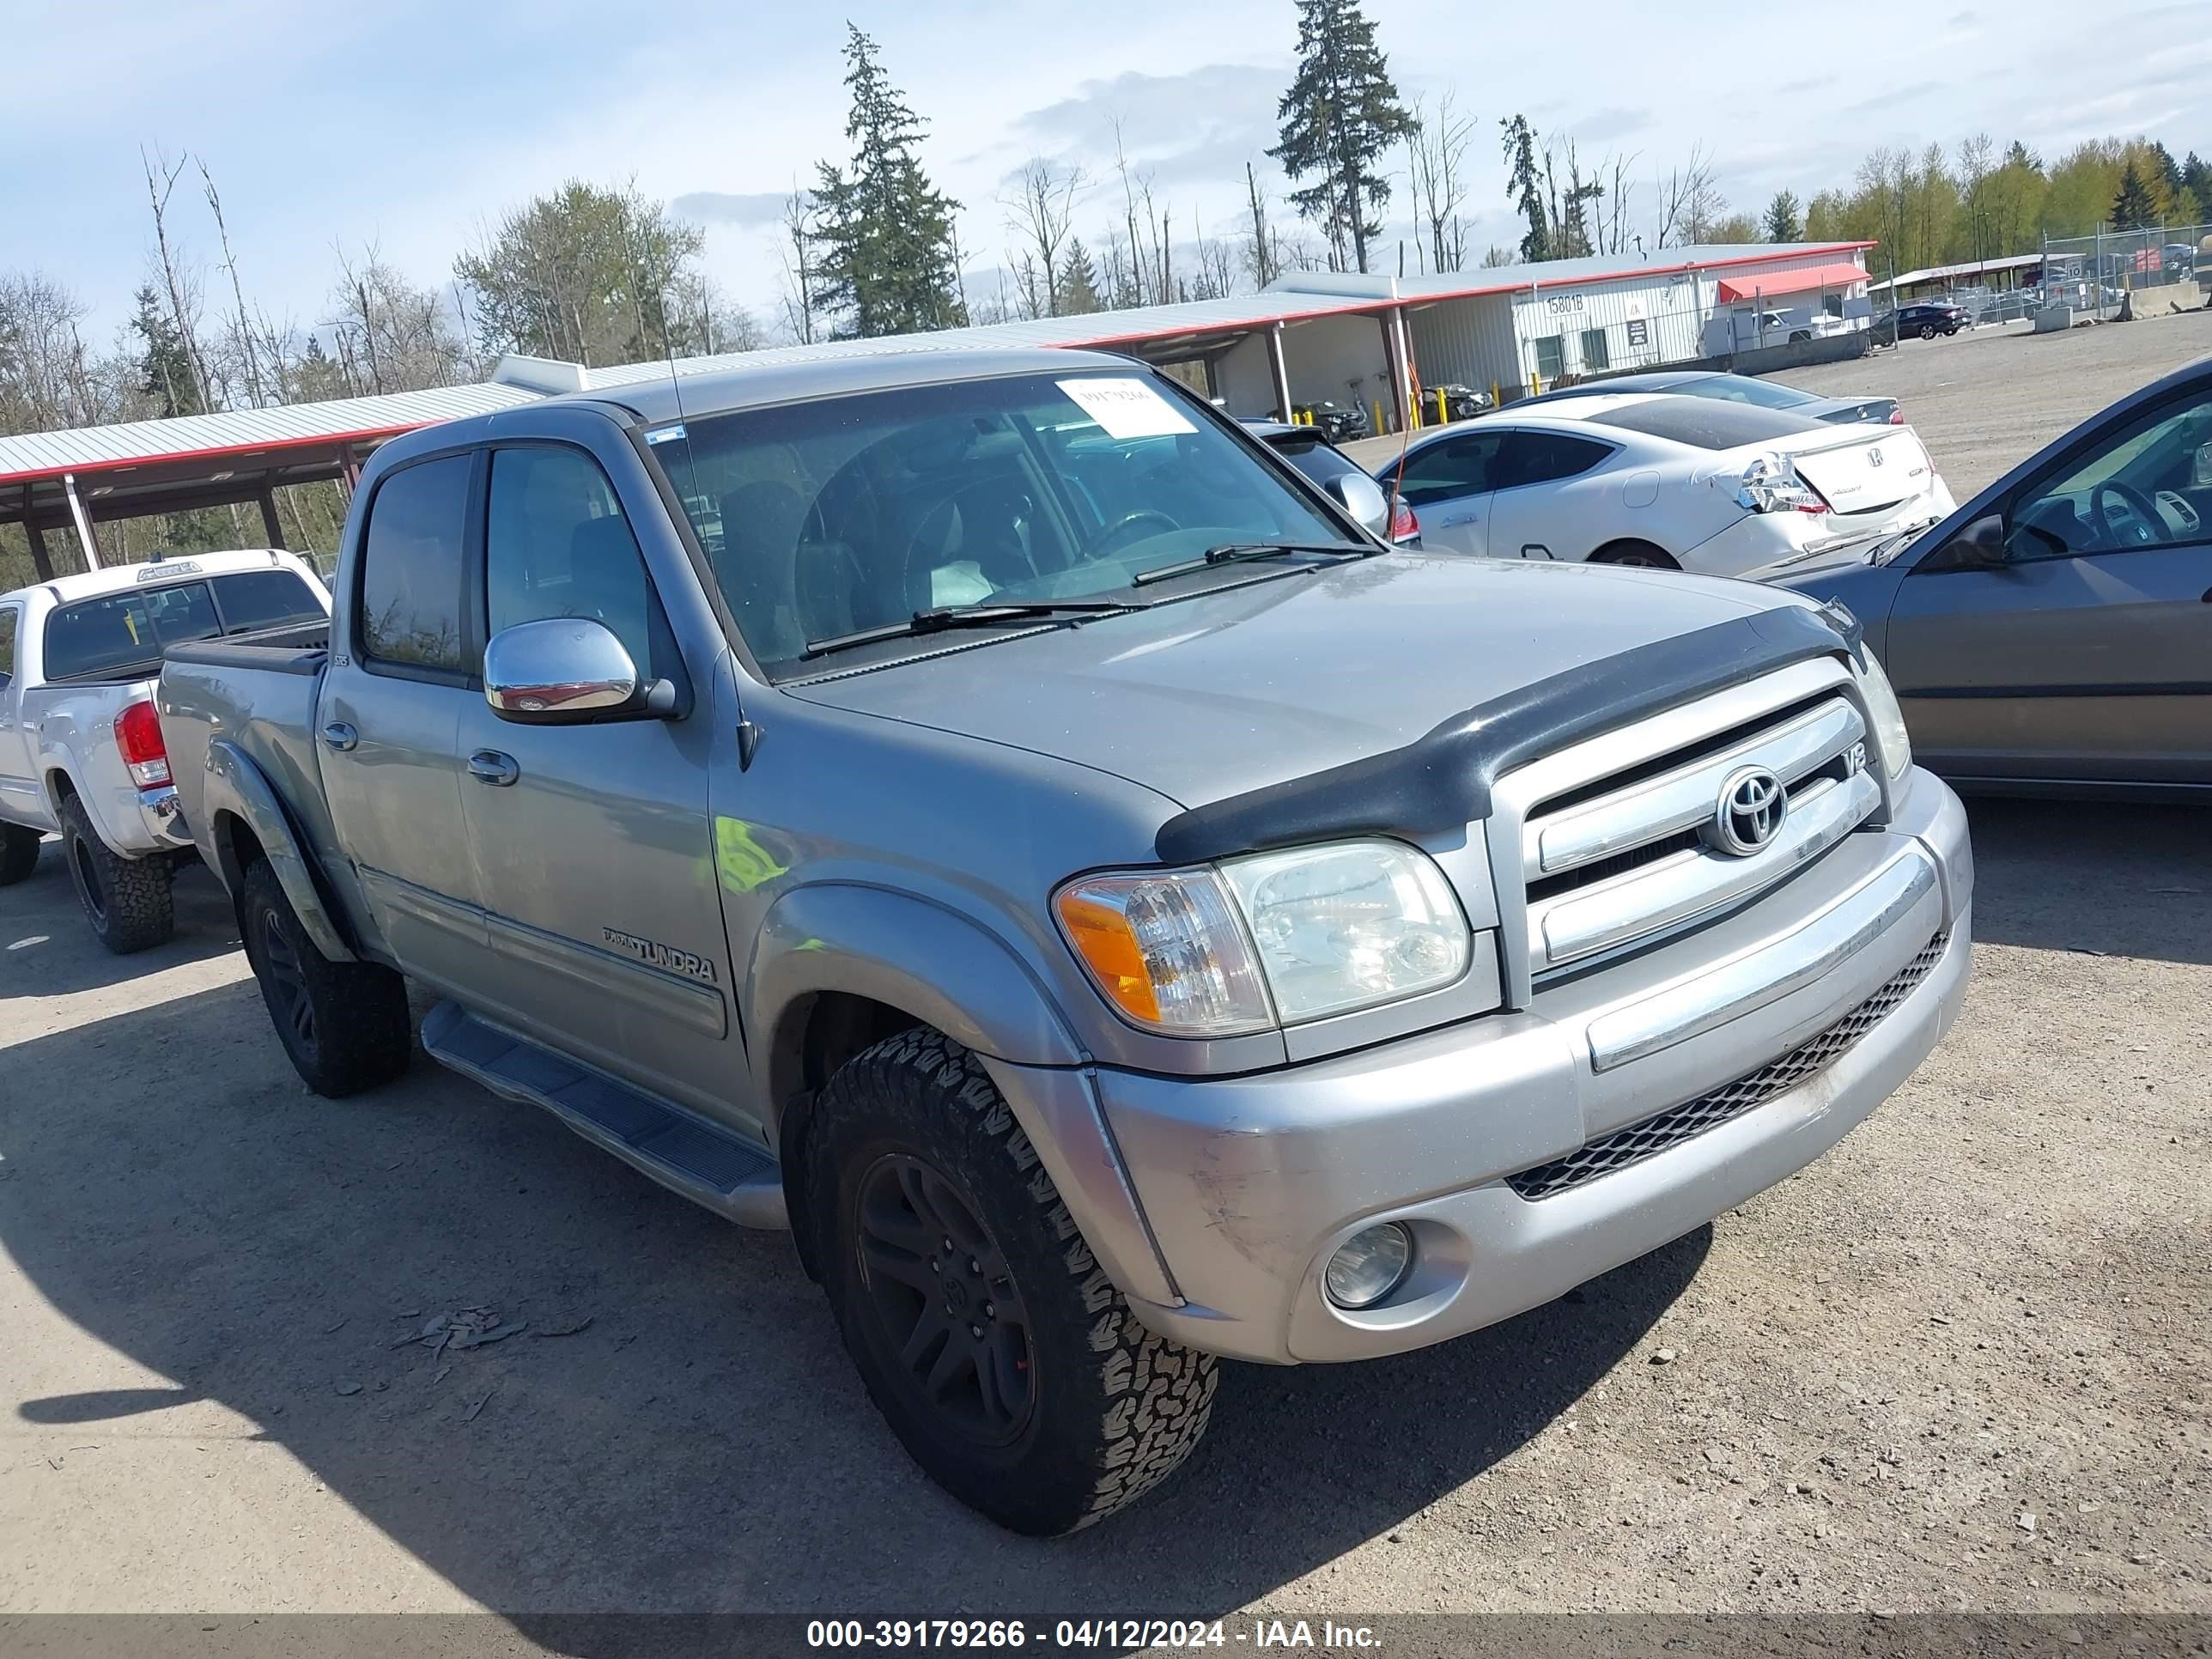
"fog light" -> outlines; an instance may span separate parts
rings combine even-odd
[[[1324,1282],[1328,1300],[1340,1307],[1354,1310],[1370,1307],[1384,1299],[1403,1282],[1412,1261],[1413,1249],[1411,1235],[1404,1225],[1393,1222],[1368,1228],[1353,1236],[1333,1255],[1325,1269]]]

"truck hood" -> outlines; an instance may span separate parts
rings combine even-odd
[[[1801,601],[1737,582],[1604,567],[1395,553],[1163,604],[1155,609],[784,689],[817,703],[963,734],[1086,764],[1147,787],[1185,807],[1195,807],[1405,745],[1455,714],[1545,678],[1702,627]]]

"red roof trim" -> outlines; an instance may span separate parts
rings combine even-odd
[[[455,417],[442,415],[431,419],[327,434],[267,439],[251,443],[172,451],[139,456],[90,461],[0,474],[0,486],[49,481],[72,474],[82,477],[148,465],[256,455],[266,453],[383,441]]]

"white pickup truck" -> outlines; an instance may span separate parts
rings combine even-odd
[[[59,833],[71,877],[94,932],[112,951],[125,954],[163,942],[173,931],[170,883],[177,862],[193,857],[191,836],[180,817],[152,695],[166,646],[326,623],[330,596],[313,569],[289,551],[259,550],[193,555],[88,572],[0,594],[0,886],[27,879],[35,867],[44,835]]]

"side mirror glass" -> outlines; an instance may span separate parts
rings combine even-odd
[[[1389,503],[1381,487],[1364,473],[1348,472],[1329,479],[1325,486],[1328,494],[1357,521],[1375,534],[1387,538],[1389,526]]]
[[[503,719],[522,723],[570,723],[634,708],[647,713],[650,692],[641,685],[639,672],[626,648],[611,630],[594,619],[551,618],[513,625],[493,636],[485,650],[483,677],[487,703]]]

